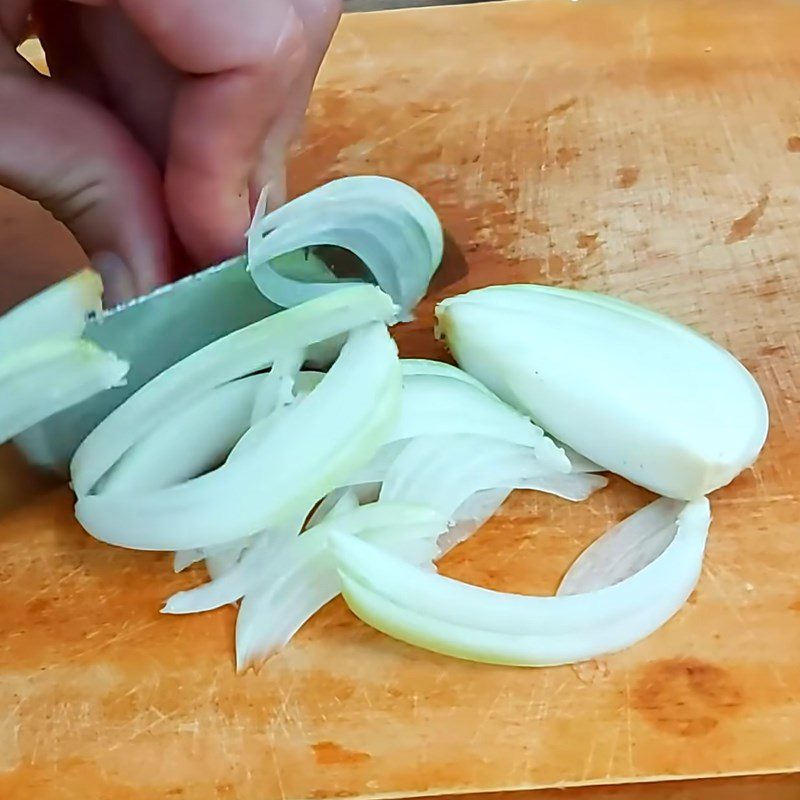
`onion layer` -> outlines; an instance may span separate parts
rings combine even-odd
[[[341,532],[332,533],[329,540],[338,564],[345,599],[353,611],[367,623],[393,637],[447,655],[490,663],[530,666],[562,664],[588,659],[627,647],[660,627],[681,607],[695,586],[700,573],[710,518],[709,502],[704,498],[684,505],[672,522],[672,541],[655,559],[633,575],[608,586],[580,594],[545,598],[503,593],[468,585],[409,565],[374,546]],[[665,520],[659,513],[639,514],[649,525],[661,531]],[[646,539],[653,531],[643,527],[639,532]],[[658,509],[666,502],[660,499]]]

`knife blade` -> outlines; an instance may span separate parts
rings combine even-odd
[[[113,410],[153,377],[206,344],[275,312],[278,308],[260,293],[246,270],[246,259],[241,256],[159,288],[148,294],[103,312],[88,321],[84,336],[129,362],[130,366],[125,385],[105,391],[42,422],[17,437],[15,444],[32,463],[65,475],[71,456],[88,433]]]

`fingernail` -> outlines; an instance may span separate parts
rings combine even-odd
[[[92,266],[102,277],[104,290],[103,294],[105,308],[109,308],[132,299],[137,295],[135,284],[132,271],[119,256],[111,252],[101,252],[94,255],[91,259]]]

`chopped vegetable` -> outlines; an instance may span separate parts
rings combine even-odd
[[[388,322],[394,313],[390,298],[378,289],[370,286],[354,286],[269,317],[218,339],[155,377],[101,422],[87,437],[75,453],[71,466],[73,488],[79,496],[85,495],[131,446],[158,424],[213,387],[268,366],[280,355],[338,335],[359,325],[373,321]]]
[[[96,272],[87,269],[65,279],[44,290],[7,312],[0,321],[0,364],[7,357],[19,353],[29,346],[48,340],[69,340],[79,338],[83,333],[88,315],[100,312],[102,305],[102,280]]]
[[[101,309],[102,285],[100,277],[90,270],[84,270],[52,286],[9,311],[0,320],[0,443],[15,437],[45,419],[98,393],[123,384],[129,365],[82,337],[87,317]]]
[[[423,296],[443,254],[443,232],[435,213],[424,199],[412,188],[398,181],[378,176],[359,176],[335,180],[299,197],[261,218],[256,214],[248,232],[247,243],[249,269],[256,284],[265,296],[280,306],[289,307],[339,289],[342,285],[331,271],[317,265],[309,271],[311,280],[303,280],[294,268],[289,276],[275,262],[319,245],[334,245],[349,251],[358,257],[377,284],[393,298],[400,308],[402,319],[409,319],[413,308]]]
[[[207,547],[247,536],[282,522],[335,487],[344,475],[370,460],[394,420],[400,393],[400,372],[396,349],[384,325],[377,322],[354,329],[335,364],[306,398],[287,409],[277,425],[268,416],[247,431],[252,443],[238,459],[230,457],[223,466],[184,483],[144,493],[79,495],[75,516],[96,539],[121,546],[149,550],[168,550]],[[113,413],[123,412],[152,382]],[[185,360],[161,375],[164,379],[187,364]],[[218,345],[217,341],[195,355],[201,355]]]
[[[584,292],[537,286],[494,286],[442,301],[437,309],[438,330],[461,367],[424,359],[400,359],[388,327],[410,317],[443,257],[443,232],[433,208],[412,188],[388,178],[364,176],[333,181],[265,215],[266,196],[260,197],[247,237],[248,270],[262,294],[287,309],[208,344],[152,379],[101,422],[76,451],[71,467],[77,519],[99,541],[140,550],[173,550],[176,572],[203,561],[210,580],[167,599],[163,614],[199,613],[237,602],[236,663],[241,671],[281,649],[310,617],[340,592],[360,619],[398,639],[442,654],[489,663],[544,666],[589,659],[627,647],[658,629],[683,605],[699,578],[710,520],[709,493],[729,482],[757,458],[769,426],[766,404],[756,381],[732,355],[682,325],[623,301]],[[547,493],[578,502],[607,485],[605,469],[664,495],[603,534],[577,557],[552,598],[509,594],[460,583],[436,573],[434,561],[476,532],[516,488]],[[38,295],[0,320],[0,442],[72,404],[123,381],[128,365],[81,338],[87,316],[99,310],[102,285],[86,271]],[[330,246],[348,251],[364,269],[358,277],[337,275],[323,255]]]
[[[547,666],[584,660],[626,648],[658,629],[684,604],[699,578],[710,518],[709,504],[705,498],[681,505],[681,511],[671,519],[672,540],[658,556],[633,575],[598,589],[568,596],[536,597],[499,592],[465,584],[406,563],[389,552],[341,531],[331,532],[329,539],[338,566],[346,602],[358,617],[392,637],[436,652],[472,660],[498,664]],[[664,527],[664,519],[659,513],[641,516],[651,525],[639,524],[638,535],[645,541]]]

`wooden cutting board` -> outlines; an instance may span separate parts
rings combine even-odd
[[[415,650],[368,630],[335,600],[257,675],[235,676],[232,659],[233,608],[193,618],[163,618],[157,611],[167,594],[201,581],[199,572],[174,576],[166,556],[131,553],[96,544],[72,522],[70,495],[59,489],[4,517],[0,533],[0,798],[234,798],[246,800],[471,792],[568,785],[609,784],[707,776],[800,771],[800,387],[800,58],[797,53],[800,6],[787,2],[571,2],[541,0],[347,17],[342,25],[316,91],[306,136],[291,169],[296,192],[336,176],[373,171],[406,179],[432,200],[452,237],[447,256],[416,322],[398,331],[404,355],[441,355],[431,336],[431,307],[436,299],[489,283],[530,280],[605,291],[653,306],[709,333],[743,359],[764,387],[773,417],[768,445],[756,467],[713,498],[714,521],[702,580],[685,609],[661,631],[627,652],[577,668],[529,670],[471,665]],[[599,532],[649,499],[645,493],[619,482],[579,506],[531,494],[513,497],[499,517],[445,561],[446,573],[505,590],[551,593],[567,563]],[[24,265],[40,242],[62,255],[58,268],[74,262],[62,233],[29,208],[3,201],[2,265]],[[790,777],[740,785],[741,795],[779,785],[796,798],[800,784]],[[715,797],[733,797],[732,783],[692,782]],[[689,797],[682,787],[632,796]]]

